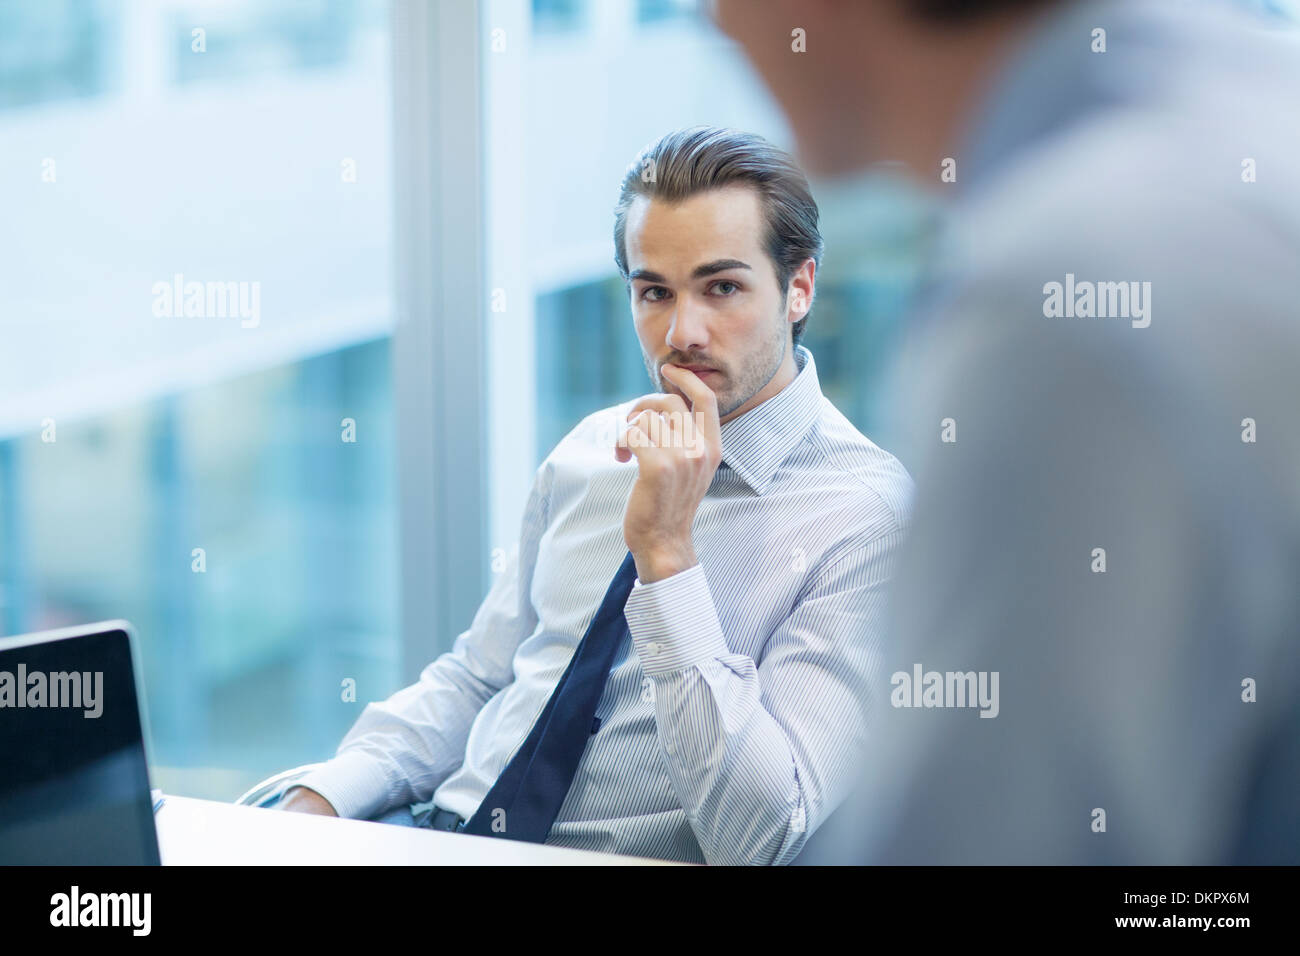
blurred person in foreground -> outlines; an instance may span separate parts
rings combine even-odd
[[[744,47],[791,121],[826,218],[854,219],[853,187],[882,163],[895,163],[945,204],[943,222],[890,387],[910,444],[896,450],[917,480],[916,519],[895,580],[885,666],[870,696],[888,700],[863,759],[863,784],[811,843],[800,862],[1190,864],[1300,862],[1300,322],[1295,290],[1300,252],[1297,42],[1209,3],[908,0],[717,0],[712,17]]]

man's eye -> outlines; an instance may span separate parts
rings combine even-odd
[[[642,298],[651,301],[660,301],[663,297],[655,293],[667,293],[666,288],[659,286],[652,286],[645,289],[642,294]]]
[[[725,296],[730,295],[739,290],[739,286],[735,283],[728,280],[721,280],[713,286],[714,290],[720,294]]]

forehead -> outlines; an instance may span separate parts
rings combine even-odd
[[[688,271],[699,264],[730,258],[744,261],[758,271],[769,265],[763,243],[765,227],[761,199],[755,188],[741,185],[708,190],[678,202],[669,202],[637,196],[628,210],[625,237],[629,271],[647,269],[667,275]]]

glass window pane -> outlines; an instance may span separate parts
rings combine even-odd
[[[140,633],[157,784],[175,793],[229,799],[270,772],[329,756],[364,704],[395,691],[400,669],[392,391],[390,66],[387,5],[381,0],[330,0],[114,2],[0,5],[0,208],[16,227],[0,233],[0,626],[7,634],[122,617]]]

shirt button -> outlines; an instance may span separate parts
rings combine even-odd
[[[662,649],[660,644],[657,642],[651,642],[646,645],[646,650],[653,655],[658,655]]]

